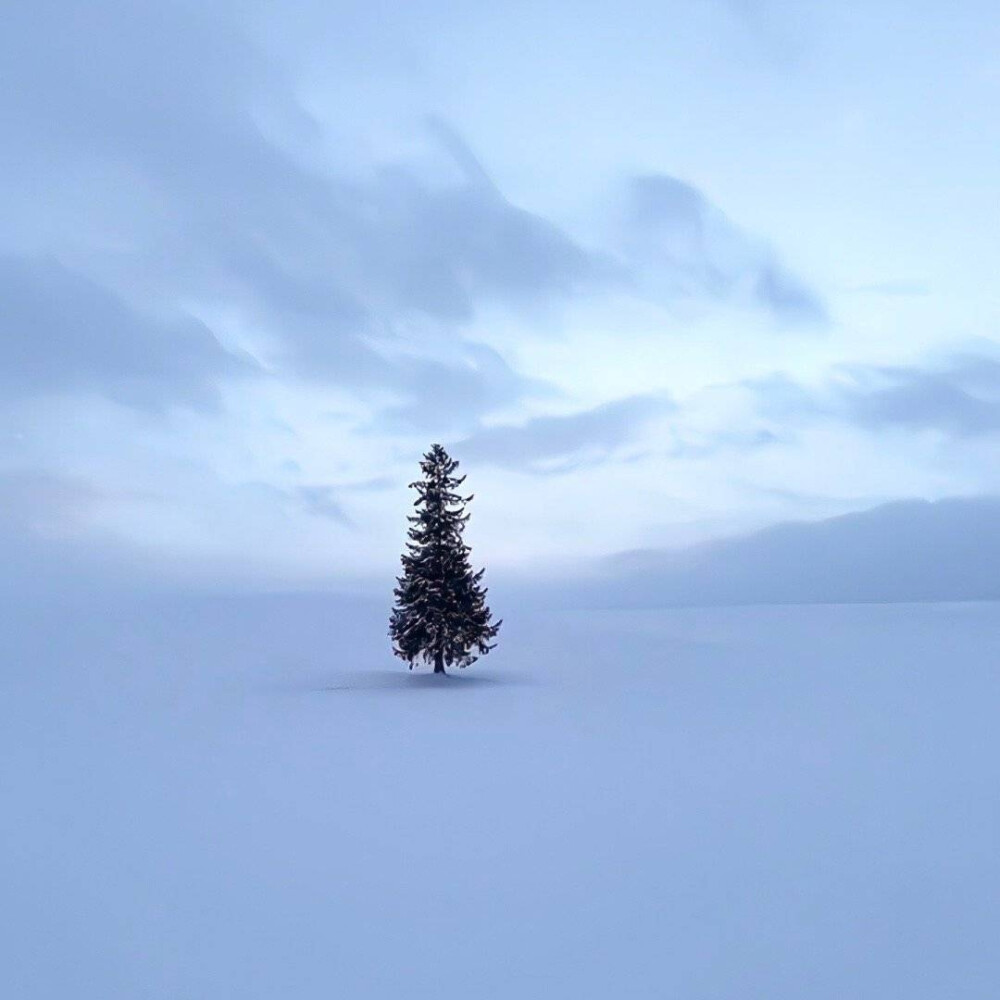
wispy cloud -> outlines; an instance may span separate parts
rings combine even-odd
[[[634,177],[629,186],[624,223],[624,252],[648,291],[654,295],[723,301],[763,310],[783,323],[809,326],[826,323],[827,311],[819,295],[787,270],[763,241],[751,237],[739,229],[693,185],[663,174]]]
[[[628,442],[650,419],[673,411],[676,405],[664,395],[643,395],[610,402],[574,414],[538,417],[519,425],[505,425],[486,428],[456,445],[458,453],[478,460],[522,471],[540,473],[571,470],[582,462],[607,459],[617,449]]]
[[[264,331],[262,358],[271,371],[350,386],[410,391],[418,401],[433,363],[420,361],[420,341],[413,342],[409,367],[372,348],[372,340],[399,335],[415,315],[450,337],[461,354],[464,329],[484,303],[499,302],[515,308],[570,296],[617,279],[609,257],[585,249],[554,224],[506,200],[458,133],[440,119],[428,119],[428,141],[439,150],[435,174],[398,162],[362,174],[340,175],[294,154],[256,125],[263,94],[267,112],[278,119],[305,119],[288,81],[230,22],[184,5],[87,5],[75,12],[71,31],[64,19],[48,17],[44,2],[14,11],[0,44],[8,84],[0,98],[11,161],[7,178],[8,221],[20,218],[24,194],[46,180],[60,191],[60,217],[52,219],[50,249],[72,263],[92,285],[91,298],[141,300],[160,310],[183,300],[207,315],[226,315],[238,328]],[[90,347],[85,317],[65,331],[63,344],[88,357],[77,366],[99,379],[103,367],[114,373],[128,339],[117,333],[118,355]],[[112,243],[128,245],[127,255],[95,243],[66,223],[83,213],[120,219]],[[96,178],[77,198],[57,178],[65,161],[90,163]],[[17,321],[32,329],[47,324],[44,303],[23,302]],[[10,222],[7,237],[34,241],[37,224],[25,215],[22,227]],[[187,399],[195,396],[194,374],[187,382],[175,373],[167,381]],[[141,355],[150,331],[134,322],[129,337]],[[440,391],[453,388],[452,367],[442,365]],[[54,357],[50,382],[64,366]],[[494,366],[507,392],[512,380]],[[123,184],[141,197],[123,198]]]
[[[307,485],[298,487],[295,492],[307,513],[315,516],[329,519],[343,525],[351,525],[351,521],[337,498],[335,489],[327,485]]]
[[[173,401],[202,408],[217,404],[219,378],[255,372],[251,360],[226,352],[206,326],[195,319],[181,315],[167,321],[140,314],[108,290],[51,259],[34,259],[0,254],[0,391],[7,397],[57,391],[94,392],[137,408],[160,409]]]
[[[1000,430],[1000,361],[985,355],[966,354],[953,356],[940,364],[897,366],[852,364],[836,366],[828,379],[814,388],[780,375],[747,383],[757,396],[765,413],[778,417],[837,419],[871,431],[895,428],[917,431],[933,430],[958,438],[979,436]]]
[[[889,297],[921,297],[928,296],[931,292],[930,284],[925,281],[898,279],[853,286],[850,290],[857,293]]]

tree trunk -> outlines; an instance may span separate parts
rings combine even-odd
[[[444,674],[446,673],[444,663],[443,652],[439,650],[435,654],[435,659],[434,672],[435,674],[439,673]]]

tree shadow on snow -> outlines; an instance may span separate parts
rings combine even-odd
[[[337,675],[325,684],[321,683],[315,690],[323,692],[380,691],[473,691],[491,687],[515,685],[525,683],[523,679],[515,675],[486,675],[454,672],[441,675],[422,672],[376,671],[365,672],[360,671]]]

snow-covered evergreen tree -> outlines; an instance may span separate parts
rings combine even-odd
[[[434,673],[444,673],[447,666],[465,667],[492,649],[501,622],[492,623],[492,613],[485,603],[487,589],[480,585],[484,570],[472,571],[469,559],[470,547],[463,542],[462,534],[469,516],[464,507],[472,498],[454,492],[467,478],[453,475],[459,464],[438,444],[434,444],[419,465],[424,478],[409,485],[417,491],[416,513],[409,516],[407,551],[401,557],[403,572],[394,591],[396,601],[391,615],[389,632],[395,654],[412,664],[420,657],[434,665]]]

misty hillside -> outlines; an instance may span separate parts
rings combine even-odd
[[[589,597],[607,606],[665,606],[788,603],[887,602],[982,600],[1000,598],[1000,497],[979,497],[935,501],[902,501],[821,521],[780,524],[748,535],[708,543],[677,552],[651,550],[621,554],[606,561],[600,582],[589,587]]]

